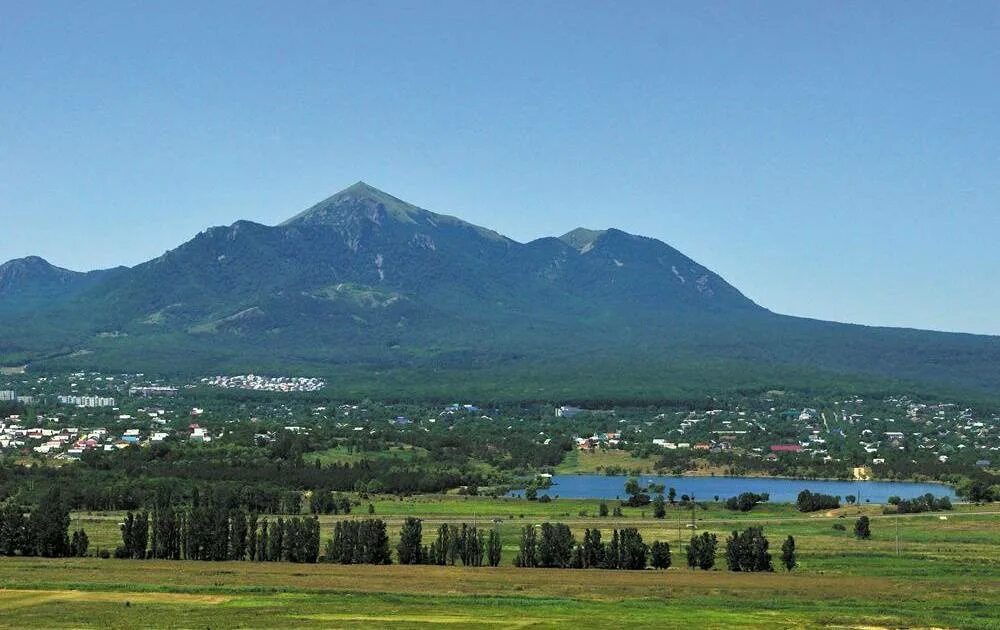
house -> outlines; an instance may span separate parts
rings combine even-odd
[[[598,441],[593,438],[576,438],[575,440],[578,450],[588,451],[593,450],[598,445]]]
[[[795,444],[779,444],[775,445],[771,445],[770,449],[772,453],[781,453],[785,452],[798,453],[802,452],[802,446]]]

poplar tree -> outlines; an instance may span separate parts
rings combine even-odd
[[[782,545],[781,552],[782,550],[781,560],[787,571],[794,569],[797,564],[796,558],[795,539],[790,534]]]

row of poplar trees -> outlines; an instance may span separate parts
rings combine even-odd
[[[499,532],[494,528],[488,532],[465,523],[460,525],[442,524],[437,530],[435,539],[428,545],[423,545],[422,536],[422,522],[418,518],[408,517],[404,523],[397,548],[397,553],[400,564],[456,565],[459,561],[464,566],[482,566],[486,564],[493,567],[498,566],[501,558],[502,548]]]
[[[520,567],[577,568],[581,569],[592,568],[633,570],[645,569],[651,558],[654,568],[667,569],[671,563],[669,543],[656,541],[651,545],[646,544],[636,528],[613,529],[611,541],[604,543],[600,529],[586,529],[582,543],[577,544],[568,526],[561,523],[543,523],[540,530],[532,526],[523,527],[521,534],[518,554],[515,558],[514,565]]]
[[[514,562],[518,567],[587,568],[643,570],[648,564],[657,569],[668,569],[672,564],[670,547],[667,542],[657,541],[647,546],[636,528],[615,529],[609,542],[603,542],[600,529],[585,529],[583,541],[578,545],[568,526],[561,523],[544,523],[539,530],[530,525],[522,529],[518,553]],[[774,570],[768,542],[761,527],[751,527],[741,532],[733,532],[726,542],[726,562],[728,570],[743,572],[769,572]],[[711,569],[715,563],[718,541],[716,535],[706,532],[690,538],[687,550],[687,563],[690,568]],[[797,565],[794,537],[788,536],[781,548],[781,562],[788,571]]]
[[[772,556],[769,552],[769,543],[761,527],[750,527],[741,532],[735,531],[727,538],[725,553],[727,567],[730,571],[743,572],[773,572]],[[716,535],[706,532],[691,538],[687,551],[687,561],[689,568],[713,569],[718,541]],[[789,535],[782,544],[780,562],[790,572],[797,565],[795,539]]]
[[[278,518],[272,521],[239,508],[214,512],[208,509],[193,507],[187,511],[174,508],[158,509],[152,512],[128,513],[121,526],[122,544],[115,551],[115,557],[138,559],[152,558],[163,559],[262,561],[283,561],[315,564],[319,556],[320,540],[320,527],[317,517],[304,517]]]

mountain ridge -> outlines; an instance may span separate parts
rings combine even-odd
[[[525,373],[554,360],[573,376],[599,385],[613,365],[633,364],[639,387],[660,387],[656,366],[676,366],[729,386],[754,381],[769,370],[806,371],[954,385],[996,391],[1000,386],[1000,338],[859,326],[777,315],[752,301],[714,272],[662,241],[613,229],[576,229],[558,237],[543,237],[523,244],[455,217],[429,212],[360,181],[274,226],[245,221],[207,229],[163,255],[133,267],[86,274],[46,267],[36,260],[2,266],[20,289],[0,292],[0,362],[32,362],[53,368],[85,365],[97,368],[256,369],[266,364],[287,370],[296,366],[369,375],[384,369],[401,370],[418,380],[440,370]],[[36,270],[31,274],[10,272],[23,266]]]

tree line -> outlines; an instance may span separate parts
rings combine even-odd
[[[319,556],[320,528],[317,516],[278,518],[272,521],[241,509],[217,510],[211,502],[197,502],[186,510],[169,505],[162,505],[152,512],[128,513],[121,525],[122,543],[114,551],[115,558],[223,561],[282,561],[302,563],[316,563]]]
[[[924,495],[908,499],[902,499],[896,496],[889,497],[888,504],[895,506],[894,510],[887,507],[883,508],[885,513],[898,513],[902,514],[911,513],[918,513],[940,511],[948,511],[952,510],[952,504],[948,496],[935,497],[931,492]]]
[[[10,502],[0,505],[0,555],[7,556],[17,555],[51,557],[83,556],[87,554],[89,546],[89,540],[86,532],[82,529],[69,533],[70,522],[69,509],[58,490],[53,490],[45,496],[42,502],[34,509],[28,512],[20,505]]]
[[[828,509],[835,509],[840,507],[840,498],[835,496],[812,492],[805,488],[797,495],[796,506],[800,512],[810,512]]]
[[[593,568],[635,570],[646,569],[652,548],[645,543],[636,528],[613,529],[610,541],[604,543],[600,529],[586,529],[581,543],[577,543],[568,526],[561,523],[543,523],[540,527],[526,526],[521,531],[518,552],[514,560],[515,566],[529,568],[571,568],[582,569]],[[670,551],[668,542],[654,543],[656,568],[668,568],[670,564]]]
[[[499,532],[496,527],[488,531],[464,523],[460,525],[443,524],[438,527],[435,539],[428,545],[422,545],[422,522],[418,518],[408,517],[402,527],[397,552],[400,564],[456,565],[459,561],[463,566],[498,566],[501,560],[502,546]]]
[[[751,511],[757,504],[769,501],[769,493],[763,493],[743,492],[737,496],[729,497],[725,502],[725,507],[730,510],[736,511],[747,512]]]
[[[567,568],[582,569],[592,568],[634,570],[643,570],[649,565],[656,569],[666,569],[672,565],[670,545],[664,541],[656,541],[647,546],[636,528],[613,529],[611,541],[603,542],[600,529],[586,529],[581,543],[577,544],[568,526],[561,523],[544,523],[540,527],[528,526],[521,529],[518,552],[513,564],[519,567]],[[725,554],[728,570],[741,572],[769,572],[774,570],[768,542],[761,527],[751,527],[741,532],[734,531],[727,540]],[[705,532],[691,536],[686,552],[688,568],[710,570],[715,566],[718,542],[716,534]],[[790,571],[797,565],[795,540],[789,535],[782,545],[781,563]]]

